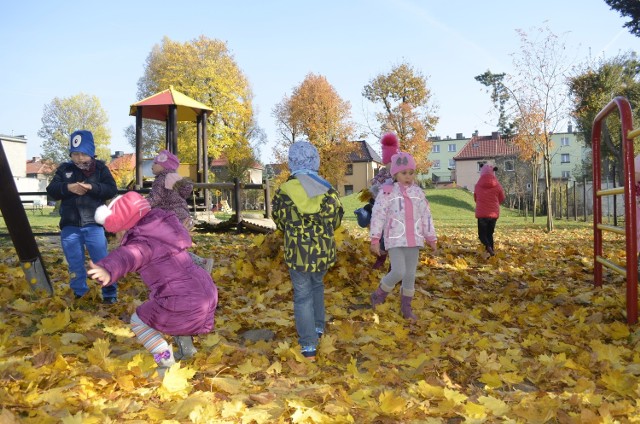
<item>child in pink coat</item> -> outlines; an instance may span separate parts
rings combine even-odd
[[[131,319],[132,329],[138,339],[153,356],[159,367],[158,373],[163,374],[176,360],[193,356],[196,352],[191,335],[210,333],[214,327],[214,315],[218,300],[217,289],[210,275],[204,270],[194,264],[187,251],[192,243],[190,235],[174,213],[157,208],[152,209],[146,199],[136,192],[131,191],[117,197],[108,206],[102,206],[96,210],[95,219],[109,232],[115,233],[121,241],[119,246],[96,264],[90,263],[89,275],[106,287],[130,272],[138,272],[149,290],[149,298],[137,308]],[[162,334],[172,335],[178,349],[176,355]]]
[[[391,270],[382,279],[378,288],[371,296],[371,301],[374,308],[385,301],[387,296],[399,281],[402,281],[401,296],[401,311],[404,318],[414,321],[418,319],[412,311],[411,303],[415,292],[415,278],[420,248],[424,247],[425,241],[436,253],[437,249],[437,239],[429,204],[422,189],[415,182],[416,162],[408,153],[400,152],[392,156],[390,172],[396,182],[392,185],[384,186],[376,198],[370,228],[371,250],[377,257],[382,253],[380,245],[382,235],[391,263]]]

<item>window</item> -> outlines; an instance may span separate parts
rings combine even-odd
[[[449,163],[448,167],[451,169],[455,169],[456,165],[456,161],[453,159],[449,159]]]
[[[561,154],[561,163],[570,163],[570,155],[568,154]]]
[[[513,161],[509,160],[508,160],[504,162],[504,170],[508,172],[513,172],[514,170],[514,165]]]
[[[449,144],[448,147],[448,152],[456,152],[456,144]]]
[[[561,137],[561,146],[569,146],[569,137]]]
[[[486,161],[480,161],[482,162],[477,162],[477,172],[480,172],[481,167],[487,163]]]
[[[433,144],[432,149],[432,153],[439,153],[440,151],[440,145],[438,144]]]
[[[353,164],[348,164],[347,167],[345,175],[353,175]]]
[[[440,160],[434,160],[433,163],[433,168],[436,169],[440,169],[441,165],[440,164]]]
[[[570,177],[570,171],[562,171],[562,178],[565,179],[569,179]]]
[[[346,185],[344,186],[345,192],[345,196],[347,196],[353,194],[353,185]]]

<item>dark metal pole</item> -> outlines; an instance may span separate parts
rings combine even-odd
[[[26,280],[34,291],[38,289],[46,291],[49,295],[53,295],[53,288],[45,268],[25,210],[21,203],[20,198],[2,143],[0,143],[0,182],[3,188],[0,197],[0,209],[22,267]]]
[[[203,183],[209,183],[208,179],[209,171],[208,147],[207,118],[208,115],[206,111],[202,111],[202,150],[203,158],[202,156],[203,166]],[[205,190],[204,193],[206,210],[211,210],[211,198],[209,190]]]
[[[168,140],[171,146],[169,151],[177,156],[178,156],[177,133],[177,105],[169,105],[168,114],[168,122],[170,122],[170,127],[171,131],[170,131]]]
[[[263,181],[264,186],[265,208],[265,218],[269,218],[269,220],[272,216],[271,198],[270,193],[270,182],[268,178],[264,180]]]
[[[235,213],[236,211],[236,223],[238,227],[238,230],[240,230],[240,225],[242,220],[241,216],[240,195],[240,183],[237,177],[233,179],[234,185],[234,200],[233,198]]]
[[[137,106],[136,113],[136,144],[135,149],[136,161],[135,165],[136,179],[135,187],[137,190],[141,189],[143,185],[142,164],[143,159],[142,156],[142,131],[143,123],[142,110],[143,110],[141,106]]]

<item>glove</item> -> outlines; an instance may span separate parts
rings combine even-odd
[[[182,176],[181,176],[177,173],[170,173],[166,175],[165,182],[165,188],[171,190],[177,182],[183,178]]]

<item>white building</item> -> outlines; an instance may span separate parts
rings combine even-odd
[[[27,139],[23,136],[9,136],[0,134],[0,141],[10,166],[15,184],[19,193],[28,192],[45,192],[48,184],[48,179],[43,179],[27,177],[26,171],[27,157]],[[27,196],[21,196],[21,200],[28,200],[42,205],[46,205],[47,199],[47,195],[31,195]]]

